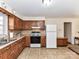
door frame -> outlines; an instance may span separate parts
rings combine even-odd
[[[72,41],[72,22],[64,22],[64,38],[65,36],[65,23],[70,23],[71,25],[71,39],[70,40]],[[71,44],[72,42],[67,42]]]

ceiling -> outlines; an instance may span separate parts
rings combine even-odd
[[[38,16],[42,17],[40,16],[44,17],[42,16],[49,17],[78,17],[79,15],[79,0],[54,0],[54,1],[51,6],[47,7],[42,5],[42,1],[40,0],[6,0],[9,5],[18,13],[23,16],[28,17],[38,17]]]

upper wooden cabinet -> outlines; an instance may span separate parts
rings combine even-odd
[[[40,29],[45,29],[45,21],[39,20],[41,21],[23,21],[23,29],[29,30],[27,29],[34,29],[31,27],[40,27]]]
[[[22,28],[22,20],[21,20],[18,18],[14,16],[9,16],[9,30],[21,30]]]
[[[32,25],[32,22],[28,21],[23,21],[23,29],[26,30],[30,30]]]
[[[22,28],[22,20],[17,16],[3,8],[0,7],[0,12],[1,12],[7,15],[9,20],[7,21],[9,21],[8,25],[9,25],[8,29],[11,30],[21,30]]]
[[[14,21],[15,17],[14,16],[10,16],[8,17],[9,19],[9,30],[16,28],[14,26]]]
[[[31,27],[41,27],[38,29],[42,30],[45,29],[45,21],[42,20],[38,21],[23,21],[17,17],[15,16],[11,16],[10,14],[9,19],[9,30],[29,30],[34,29]]]
[[[15,16],[14,25],[15,25],[15,29],[17,29],[21,30],[22,28],[22,20],[16,17]]]

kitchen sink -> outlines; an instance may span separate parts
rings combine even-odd
[[[16,39],[17,38],[12,38],[8,41],[12,42],[10,41],[15,41]]]
[[[4,45],[8,43],[16,40],[16,38],[7,39],[1,38],[0,41],[0,46]]]
[[[3,45],[8,43],[7,40],[0,40],[0,45]]]

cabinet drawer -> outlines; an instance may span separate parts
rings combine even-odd
[[[0,59],[2,59],[2,54],[0,54]]]
[[[2,53],[6,51],[7,50],[9,50],[11,46],[8,46],[2,49]]]
[[[67,46],[68,45],[67,41],[69,40],[66,38],[58,38],[57,41],[57,46]]]

